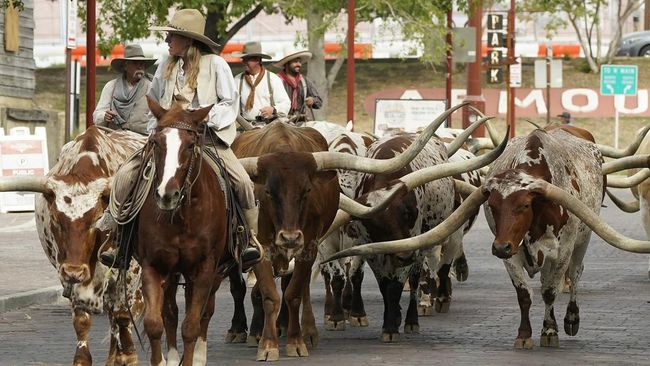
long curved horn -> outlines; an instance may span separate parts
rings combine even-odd
[[[634,213],[640,211],[640,203],[638,199],[634,199],[636,200],[631,202],[626,202],[622,200],[616,196],[608,189],[606,189],[606,193],[608,196],[617,207],[623,211],[629,213]]]
[[[650,129],[650,125],[643,128],[637,135],[635,139],[627,148],[623,149],[616,149],[610,146],[605,145],[597,144],[596,145],[601,152],[603,156],[615,158],[619,158],[632,155],[636,152],[640,145],[643,140]]]
[[[441,244],[441,242],[463,225],[474,212],[476,208],[488,199],[488,193],[481,189],[477,189],[446,219],[434,228],[423,234],[410,238],[400,240],[362,245],[346,249],[335,254],[325,259],[322,263],[345,257],[360,255],[365,256],[386,253],[395,253],[430,248]]]
[[[630,252],[639,253],[650,253],[650,241],[642,241],[626,237],[615,230],[605,222],[595,213],[588,207],[573,196],[562,189],[545,181],[538,179],[529,186],[532,188],[538,188],[545,197],[554,201],[563,206],[577,216],[580,220],[586,224],[599,236],[611,245],[619,249]]]
[[[638,155],[621,158],[613,161],[602,164],[602,174],[605,175],[617,172],[618,171],[635,168],[646,168],[650,167],[650,155],[646,154],[644,155]]]
[[[539,125],[532,121],[528,119],[525,120],[525,121],[532,125],[537,129],[542,129]]]
[[[472,154],[477,154],[478,152],[482,150],[493,149],[495,145],[492,143],[491,139],[483,137],[478,137],[480,138],[473,138],[468,140],[467,143],[470,152],[474,153]]]
[[[613,175],[607,175],[607,187],[618,188],[629,188],[635,186],[639,184],[645,180],[650,177],[650,169],[646,168],[639,171],[633,175],[629,177],[624,177]]]
[[[377,190],[369,193],[376,193],[387,192],[382,195],[382,201],[372,207],[366,206],[353,200],[342,194],[340,195],[339,208],[347,212],[352,216],[364,218],[369,217],[378,212],[384,209],[397,197],[417,187],[438,179],[444,178],[474,170],[487,165],[497,159],[506,147],[508,140],[509,132],[507,132],[502,142],[492,151],[479,157],[461,161],[443,163],[412,172],[398,179],[390,188]],[[468,192],[468,187],[462,187],[465,192]]]
[[[321,242],[330,235],[336,230],[343,225],[352,220],[352,216],[348,213],[343,210],[339,209],[333,221],[325,234],[320,238],[318,240],[319,244]]]
[[[371,216],[374,214],[387,208],[390,203],[396,198],[406,193],[405,185],[401,184],[398,184],[386,189],[379,190],[386,192],[382,200],[378,205],[366,206],[340,193],[339,208],[344,211],[355,217],[366,218]]]
[[[478,169],[491,163],[499,157],[504,150],[508,142],[509,134],[509,125],[508,130],[505,135],[504,139],[499,143],[495,149],[488,153],[472,159],[455,162],[450,162],[433,166],[415,171],[398,179],[405,183],[409,191],[416,187],[437,179],[467,172],[473,170]]]
[[[369,173],[386,173],[393,172],[400,169],[407,164],[422,150],[439,126],[455,111],[470,104],[466,102],[455,106],[445,111],[432,122],[403,153],[390,159],[375,159],[356,156],[344,153],[328,152],[325,151],[312,153],[317,164],[318,170],[339,169],[351,170]]]
[[[0,192],[17,191],[36,192],[43,193],[46,189],[45,185],[47,181],[47,177],[43,176],[11,176],[9,177],[0,177]]]
[[[496,129],[492,126],[490,122],[486,122],[485,125],[488,135],[492,142],[493,146],[497,146],[499,143],[499,141]],[[481,118],[485,117],[485,114],[473,106],[471,106],[471,105],[467,107]]]
[[[462,146],[475,130],[480,126],[486,122],[495,117],[484,117],[478,120],[473,123],[454,139],[447,147],[448,155],[449,157],[455,154]]]

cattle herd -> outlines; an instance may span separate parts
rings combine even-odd
[[[38,191],[35,215],[39,237],[47,256],[58,272],[64,295],[70,300],[77,341],[73,364],[92,365],[88,336],[93,314],[108,313],[110,346],[106,365],[136,365],[137,355],[132,338],[132,320],[144,317],[144,330],[151,344],[151,365],[207,364],[207,328],[215,307],[215,293],[224,277],[228,277],[236,309],[225,342],[246,342],[257,346],[257,361],[279,360],[280,336],[286,336],[285,354],[290,357],[306,357],[319,340],[310,294],[310,283],[320,274],[326,283],[325,330],[368,325],[361,289],[366,261],[377,281],[385,305],[380,337],[381,342],[397,342],[401,333],[419,332],[418,317],[450,310],[452,277],[464,282],[470,273],[462,242],[482,207],[493,235],[492,253],[502,260],[515,288],[522,318],[513,347],[533,349],[532,330],[529,314],[533,294],[528,278],[540,272],[542,298],[546,306],[539,346],[559,347],[559,334],[553,302],[566,282],[570,296],[564,319],[564,333],[575,336],[580,324],[578,293],[583,261],[592,231],[620,250],[649,254],[650,242],[623,237],[598,217],[605,193],[625,212],[640,211],[644,227],[650,238],[650,137],[645,136],[650,126],[638,131],[636,140],[623,151],[596,144],[590,132],[571,126],[549,125],[522,136],[497,141],[486,117],[462,131],[439,128],[454,111],[469,107],[464,103],[449,109],[418,134],[397,134],[381,138],[355,132],[328,122],[310,122],[302,128],[280,122],[239,134],[232,147],[255,184],[260,210],[258,238],[264,249],[263,259],[253,269],[257,280],[252,290],[253,314],[249,330],[244,308],[246,286],[237,267],[224,274],[221,264],[235,256],[228,248],[227,196],[219,189],[219,179],[200,153],[202,113],[155,108],[160,127],[147,138],[128,131],[112,131],[92,127],[64,146],[57,162],[45,177],[9,177],[0,179],[0,191]],[[114,225],[103,218],[111,197],[112,178],[121,164],[140,151],[151,152],[150,178],[155,188],[147,195],[136,223],[136,255],[126,272],[106,267],[97,260],[99,251],[112,244]],[[182,355],[176,343],[178,317],[175,292],[181,274],[186,284],[186,312],[182,327]],[[626,203],[611,194],[606,187],[631,188],[638,200]],[[471,138],[472,131],[485,123],[491,138]],[[406,285],[410,301],[403,317],[399,302]],[[164,163],[170,151],[178,155],[176,167]],[[281,292],[274,284],[280,276]],[[628,177],[614,173],[628,170]],[[165,334],[166,354],[161,343]]]

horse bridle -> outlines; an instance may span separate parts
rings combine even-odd
[[[180,190],[180,198],[174,211],[178,209],[184,200],[186,196],[191,196],[191,190],[200,175],[203,157],[203,153],[205,140],[205,132],[208,128],[204,124],[203,132],[191,125],[181,121],[177,121],[167,126],[165,126],[156,131],[157,132],[161,131],[165,128],[173,128],[190,132],[193,136],[194,144],[193,152],[190,159],[189,166],[184,182]],[[198,169],[194,179],[191,178],[197,158],[198,158]],[[152,138],[148,143],[152,141]]]

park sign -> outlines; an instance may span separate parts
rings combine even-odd
[[[638,67],[635,65],[601,65],[600,82],[600,95],[637,95],[638,79]]]

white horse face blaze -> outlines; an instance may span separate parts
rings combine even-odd
[[[179,134],[179,130],[174,128],[169,128],[164,131],[166,151],[164,163],[163,173],[160,184],[157,188],[158,195],[163,196],[168,183],[175,175],[180,165],[179,161],[181,141]]]

